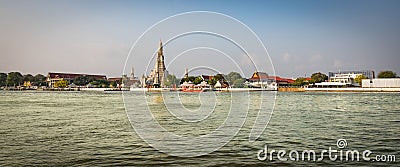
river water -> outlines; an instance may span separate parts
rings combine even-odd
[[[228,113],[224,110],[233,104],[223,100],[235,97],[247,97],[248,93],[230,93],[216,92],[202,93],[202,98],[206,100],[215,99],[215,103],[207,102],[202,105],[213,104],[215,109],[206,119],[195,122],[193,124],[174,119],[172,115],[164,111],[180,107],[175,104],[165,105],[163,98],[167,97],[173,99],[172,93],[155,93],[129,92],[129,98],[125,97],[119,92],[22,92],[0,91],[0,165],[11,166],[31,165],[60,166],[108,166],[112,165],[135,166],[151,165],[194,166],[206,166],[283,165],[380,165],[399,165],[400,149],[400,93],[337,93],[315,92],[277,92],[274,111],[266,129],[256,141],[249,143],[249,134],[257,116],[256,107],[251,103],[247,117],[239,132],[225,145],[208,154],[194,157],[181,157],[162,152],[146,143],[134,130],[126,113],[125,106],[133,106],[130,121],[141,112],[136,106],[144,105],[143,100],[147,101],[147,108],[154,112],[154,117],[163,128],[173,133],[188,137],[206,135],[223,123]],[[371,150],[370,161],[365,161],[360,157],[360,161],[331,160],[327,154],[322,154],[324,159],[320,161],[310,161],[304,160],[294,161],[283,161],[278,159],[275,152],[273,159],[259,160],[257,155],[267,144],[268,150],[284,150],[288,153],[292,150],[315,150],[318,159],[322,150],[334,149],[339,150],[357,150],[361,153],[365,150]],[[195,93],[182,93],[179,97],[185,108],[197,110],[200,106],[199,94]],[[397,162],[377,162],[376,155],[395,155]],[[348,145],[344,148],[338,148],[337,143],[338,139],[345,139]],[[242,108],[232,107],[237,112],[241,112]],[[129,100],[129,105],[124,104],[124,100]],[[200,147],[208,143],[197,143]],[[155,136],[159,142],[164,139]]]

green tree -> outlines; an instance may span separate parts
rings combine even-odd
[[[99,80],[99,84],[100,82],[99,86],[103,88],[108,88],[110,84],[110,82],[106,80],[102,79],[104,80]]]
[[[199,84],[203,81],[201,77],[199,76],[195,78],[193,82],[193,84]]]
[[[5,73],[0,73],[0,86],[6,86],[7,82],[7,74]]]
[[[117,87],[117,83],[115,81],[111,81],[110,83],[110,87],[116,88]]]
[[[23,75],[23,81],[28,81],[33,82],[34,80],[34,79],[33,75],[29,74],[25,74],[27,75]]]
[[[215,77],[211,78],[208,82],[208,84],[213,86],[217,83],[217,79]]]
[[[233,87],[238,88],[243,88],[244,86],[245,79],[241,78],[236,79],[233,83]]]
[[[243,79],[241,75],[239,73],[235,72],[230,72],[226,77],[226,79],[230,85],[234,85],[234,82],[237,80],[242,81],[240,80],[238,79]]]
[[[197,77],[191,76],[186,77],[188,78],[182,78],[181,83],[186,82],[184,81],[188,82],[189,82],[189,81],[193,83],[196,78]]]
[[[64,88],[68,86],[68,81],[66,80],[60,80],[56,82],[55,81],[54,86],[56,88]]]
[[[45,86],[46,84],[46,78],[45,76],[41,74],[38,74],[34,76],[33,81],[33,85],[36,86]]]
[[[294,86],[303,86],[307,84],[306,80],[307,81],[305,78],[299,77],[301,78],[297,78],[292,84]]]
[[[95,80],[94,78],[86,76],[80,76],[76,78],[75,78],[73,82],[75,84],[80,86],[84,86]]]
[[[397,76],[397,74],[395,72],[391,71],[382,71],[378,74],[378,78],[396,78]]]
[[[311,81],[312,83],[316,83],[325,82],[323,81],[328,80],[328,76],[320,72],[316,72],[318,73],[313,73],[311,76]]]
[[[214,78],[218,81],[226,81],[226,76],[222,74],[218,74],[213,77]]]
[[[179,84],[178,80],[175,75],[171,74],[168,74],[165,81],[165,85],[169,87],[173,86],[173,84],[179,85],[177,84]]]
[[[353,80],[360,85],[361,87],[362,85],[362,79],[367,79],[369,78],[363,75],[359,75]]]
[[[21,73],[17,72],[11,72],[9,73],[8,73],[7,77],[7,81],[6,81],[8,86],[14,86],[14,87],[18,85],[18,86],[22,84],[23,82],[23,77]]]
[[[109,85],[110,84],[109,81],[105,80],[94,80],[89,83],[92,84],[94,87],[99,88],[107,88]]]

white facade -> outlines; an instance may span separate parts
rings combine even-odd
[[[274,82],[274,80],[267,80],[263,81],[257,81],[246,83],[244,83],[252,87],[258,88],[269,89],[273,89],[277,90],[277,84],[278,83]]]
[[[364,75],[363,74],[353,73],[348,73],[346,74],[336,74],[332,77],[330,77],[330,82],[343,83],[341,84],[350,85],[359,86],[359,85],[356,81],[355,83],[355,78],[360,75]]]
[[[362,87],[365,88],[400,88],[400,78],[379,78],[377,79],[363,79],[362,82]]]
[[[314,84],[317,86],[328,87],[333,87],[338,86],[336,87],[343,86],[360,86],[359,83],[355,82],[355,78],[356,78],[361,75],[365,75],[362,73],[358,73],[353,72],[349,73],[332,73],[330,74],[334,75],[329,78],[329,82],[323,82]]]

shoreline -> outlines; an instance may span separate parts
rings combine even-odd
[[[314,92],[400,92],[400,88],[371,88],[354,87],[350,88],[305,88],[304,87],[305,91]]]
[[[400,92],[400,88],[368,88],[356,87],[338,88],[310,88],[304,87],[306,88],[278,88],[278,91],[281,92]]]
[[[250,88],[224,88],[205,91],[203,92],[213,92],[211,91],[220,92],[236,92],[259,91],[266,91],[289,92],[400,92],[400,88],[363,88],[359,87],[337,88],[303,88],[281,87],[277,89],[272,89]],[[77,92],[81,91],[86,92],[113,92],[118,91],[118,92],[122,91],[133,92],[168,92],[181,91],[180,89],[168,88],[127,88],[123,89],[101,88],[65,88],[61,89],[10,89],[6,90],[1,88],[1,91],[35,91],[58,92]],[[195,91],[190,93],[196,93]]]

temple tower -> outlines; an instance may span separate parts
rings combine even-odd
[[[185,69],[184,78],[188,78],[189,77],[188,73],[188,69],[186,67]]]
[[[155,74],[153,80],[153,85],[156,86],[162,87],[166,86],[164,84],[165,72],[166,70],[164,61],[163,48],[162,42],[160,39],[159,47],[155,64],[155,68],[154,70]]]

